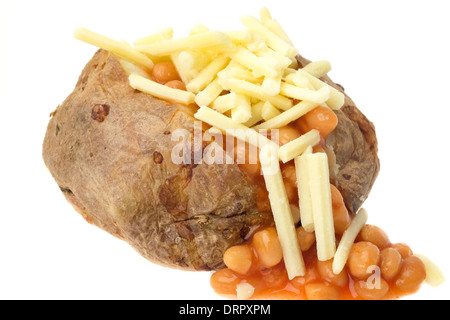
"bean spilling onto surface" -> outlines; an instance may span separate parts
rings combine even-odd
[[[283,262],[282,251],[275,228],[270,227],[257,231],[248,241],[241,245],[232,247],[225,252],[224,259],[226,268],[214,273],[211,277],[211,285],[217,293],[225,295],[236,295],[237,284],[248,283],[255,289],[252,298],[324,300],[350,299],[354,300],[395,299],[416,292],[426,278],[425,266],[406,244],[392,244],[384,231],[377,226],[366,224],[359,233],[351,249],[346,266],[339,274],[335,274],[332,267],[333,259],[325,261],[318,261],[316,252],[314,232],[307,232],[300,226],[296,229],[299,243],[306,265],[306,275],[289,280]],[[342,197],[337,188],[332,185],[331,187],[336,236],[338,241],[351,222],[352,217],[345,207]]]

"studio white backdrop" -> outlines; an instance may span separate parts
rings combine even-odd
[[[72,38],[73,30],[81,26],[116,39],[131,41],[166,27],[174,27],[176,36],[186,35],[192,26],[202,23],[215,30],[242,29],[239,18],[244,15],[257,15],[262,6],[268,7],[290,36],[302,55],[312,60],[329,60],[334,67],[329,76],[343,86],[359,107],[376,126],[381,164],[379,177],[364,207],[369,211],[369,223],[381,226],[389,235],[392,242],[407,242],[415,252],[424,254],[437,263],[448,277],[450,273],[449,247],[450,243],[449,131],[450,123],[449,39],[450,35],[449,2],[444,0],[412,1],[299,0],[295,1],[196,1],[112,1],[22,1],[2,0],[0,7],[0,299],[220,299],[209,286],[209,273],[182,272],[156,266],[138,255],[129,245],[86,223],[65,200],[42,160],[42,143],[50,114],[72,90],[82,69],[97,49]],[[445,284],[435,289],[426,285],[409,299],[450,299],[449,284]]]

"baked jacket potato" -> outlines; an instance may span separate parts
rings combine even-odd
[[[253,229],[273,223],[270,207],[261,204],[262,187],[244,174],[237,165],[175,164],[171,161],[172,148],[179,142],[171,140],[171,133],[177,129],[194,130],[194,119],[188,108],[170,103],[135,90],[129,86],[128,76],[115,56],[104,50],[99,50],[84,68],[72,94],[52,113],[43,145],[43,158],[63,194],[76,210],[90,223],[129,243],[138,252],[151,261],[165,266],[187,270],[216,270],[223,267],[223,253],[228,247],[242,243]],[[331,182],[341,191],[349,211],[355,213],[368,195],[379,170],[379,161],[377,157],[377,144],[374,127],[356,107],[347,95],[344,107],[336,113],[339,120],[338,128],[326,139],[330,161]],[[324,76],[323,80],[342,91],[340,87]],[[298,56],[300,67],[310,62]]]

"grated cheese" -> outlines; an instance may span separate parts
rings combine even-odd
[[[320,134],[318,130],[314,129],[296,139],[291,141],[284,145],[280,147],[279,155],[280,159],[283,163],[289,162],[303,153],[309,146],[313,146],[317,145],[320,141]]]
[[[262,119],[267,120],[265,121],[272,119],[282,113],[277,109],[268,101],[266,101],[263,105],[261,112],[261,115]]]
[[[241,283],[237,284],[236,289],[237,300],[247,300],[251,298],[253,296],[255,289],[250,283],[244,282],[246,283]]]
[[[262,110],[265,104],[263,101],[261,101],[257,103],[252,105],[252,115],[251,117],[244,125],[248,127],[252,127],[253,126],[259,122],[263,120],[262,114]]]
[[[425,278],[426,283],[434,287],[436,287],[440,285],[444,282],[445,282],[445,277],[443,273],[438,266],[425,256],[420,254],[414,254],[424,263],[426,271],[426,280]]]
[[[238,94],[236,96],[236,106],[232,109],[231,116],[232,120],[233,120],[239,123],[244,123],[248,121],[251,117],[251,111],[252,113],[250,98],[244,95]]]
[[[220,85],[218,77],[217,79],[216,77],[207,87],[196,95],[195,100],[196,104],[202,106],[200,105],[204,105],[208,106],[222,93],[223,89],[224,88]]]
[[[283,112],[279,115],[273,118],[254,127],[255,130],[262,129],[275,129],[283,127],[287,125],[291,122],[296,120],[310,111],[317,107],[318,103],[307,101],[302,101],[288,110]]]
[[[276,227],[283,253],[283,257],[289,280],[297,276],[301,276],[305,275],[305,266],[297,238],[295,226],[292,215],[289,202],[280,169],[278,157],[278,148],[271,145],[267,145],[262,148],[260,154],[260,159],[265,182],[269,195],[269,199]]]
[[[322,61],[317,61],[309,63],[309,64],[302,68],[302,70],[307,72],[314,77],[319,78],[323,77],[324,76],[329,72],[330,72],[332,68],[330,62],[325,60],[320,60]]]
[[[310,179],[308,165],[306,156],[309,154],[312,154],[312,147],[309,145],[302,155],[295,158],[295,165],[299,199],[300,219],[302,225],[306,232],[314,232],[314,221],[311,198],[310,185],[309,181]]]
[[[233,45],[229,36],[222,32],[218,31],[213,31],[209,32],[205,32],[182,38],[161,41],[145,45],[136,46],[137,49],[142,52],[157,56],[167,56],[180,51],[200,49],[211,47],[230,49]]]
[[[309,184],[310,190],[316,240],[317,256],[319,261],[325,261],[333,258],[336,250],[336,244],[332,206],[328,161],[327,155],[324,153],[315,153],[306,155],[307,166],[309,171]]]
[[[207,123],[223,132],[230,134],[239,139],[259,148],[260,148],[266,145],[275,145],[273,142],[263,135],[259,134],[258,132],[232,120],[232,119],[224,115],[205,106],[201,106],[198,111],[194,115],[195,118],[202,121]]]
[[[253,71],[257,74],[263,76],[274,77],[278,76],[281,72],[283,66],[276,59],[269,57],[259,57],[242,46],[238,46],[237,50],[229,54],[230,58],[242,65]]]
[[[282,95],[296,99],[300,100],[304,100],[318,103],[319,104],[329,99],[331,91],[330,91],[329,87],[325,86],[321,88],[317,91],[298,87],[284,82],[281,85],[280,91]]]
[[[344,233],[341,239],[338,247],[336,251],[332,265],[333,273],[338,274],[342,271],[345,266],[346,265],[351,248],[357,236],[362,228],[366,224],[368,217],[366,209],[361,208],[353,219],[350,225]]]
[[[122,58],[138,65],[140,65],[150,70],[153,68],[153,61],[149,58],[125,42],[120,42],[101,35],[97,33],[91,31],[84,28],[78,28],[74,33],[74,37],[77,39],[111,52],[117,55]]]
[[[149,44],[165,40],[169,40],[173,38],[174,31],[173,28],[169,27],[156,32],[155,33],[145,37],[139,39],[134,42],[134,46]]]
[[[343,106],[345,101],[345,97],[343,93],[336,89],[330,86],[319,79],[311,75],[307,72],[301,69],[300,69],[296,71],[296,73],[301,75],[309,80],[316,90],[322,89],[324,87],[328,86],[330,89],[330,96],[328,100],[326,102],[328,106],[332,109],[339,109]]]
[[[174,89],[145,78],[136,74],[131,74],[129,77],[130,86],[135,89],[141,91],[159,98],[176,102],[183,104],[188,105],[194,102],[195,96],[193,93],[178,89]]]
[[[268,46],[274,50],[282,55],[290,58],[294,57],[298,54],[298,50],[297,50],[289,43],[280,37],[263,24],[257,19],[253,17],[249,16],[245,16],[241,18],[241,22],[251,31],[263,37],[266,41]]]
[[[220,56],[214,60],[207,66],[193,79],[186,85],[187,90],[191,92],[197,93],[202,90],[210,83],[211,83],[216,76],[218,72],[222,70],[226,65],[229,61],[227,57],[223,56]]]

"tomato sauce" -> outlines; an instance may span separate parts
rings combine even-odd
[[[325,262],[318,261],[315,244],[302,253],[306,268],[306,275],[289,279],[283,260],[271,267],[265,266],[261,263],[251,238],[243,245],[250,246],[253,253],[251,269],[245,274],[240,274],[228,268],[215,272],[211,277],[211,285],[218,294],[235,297],[237,285],[241,283],[248,283],[255,289],[250,299],[316,300],[390,300],[414,293],[419,289],[425,278],[425,268],[422,262],[414,256],[410,250],[401,258],[401,265],[394,277],[388,280],[384,278],[381,270],[383,262],[379,261],[377,265],[373,266],[365,279],[355,277],[351,272],[347,263],[344,270],[337,276],[331,273],[331,261]],[[397,248],[407,248],[405,244],[390,244],[385,248],[391,248],[398,251]]]

